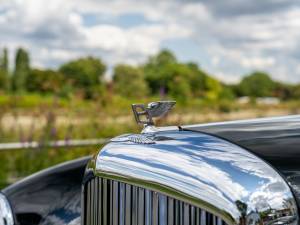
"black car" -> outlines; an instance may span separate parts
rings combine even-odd
[[[171,102],[155,102],[147,106],[141,105],[133,105],[136,121],[146,126],[141,134],[127,134],[114,138],[93,156],[76,160],[42,171],[4,189],[0,197],[0,224],[31,224],[134,225],[168,225],[273,224],[299,224],[298,208],[300,203],[300,116],[290,116],[174,127],[155,127],[152,118],[165,114],[175,104]]]

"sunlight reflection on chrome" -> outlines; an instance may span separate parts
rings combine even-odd
[[[288,186],[278,173],[263,161],[240,147],[228,142],[209,135],[185,131],[166,131],[156,133],[156,144],[144,145],[127,142],[113,142],[104,147],[97,157],[96,170],[97,175],[114,175],[137,185],[149,187],[155,189],[165,188],[171,192],[166,194],[185,196],[191,197],[194,204],[220,216],[230,224],[275,224],[279,221],[285,221],[284,224],[296,224],[298,219],[296,205],[292,194]]]

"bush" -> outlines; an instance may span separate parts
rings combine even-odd
[[[119,64],[121,65],[117,65],[114,69],[113,82],[114,92],[124,97],[132,98],[135,97],[135,98],[144,97],[149,93],[148,87],[146,81],[145,82],[143,71],[139,68],[137,68],[132,66],[126,65]]]
[[[239,85],[239,91],[242,95],[246,96],[255,97],[265,97],[272,96],[276,86],[275,82],[272,80],[268,74],[261,72],[255,72],[249,75],[244,78],[243,78]]]
[[[93,88],[102,85],[102,78],[106,68],[104,64],[102,63],[100,59],[95,58],[91,57],[87,57],[85,58],[81,58],[67,63],[61,66],[59,70],[62,74],[63,73],[66,81],[73,86],[78,90],[83,93],[85,98],[93,98],[93,91],[92,93]]]
[[[28,77],[26,81],[26,89],[30,92],[39,92],[44,94],[47,93],[53,93],[57,94],[61,92],[62,89],[65,84],[64,80],[64,76],[62,73],[51,70],[42,70],[34,69],[32,70],[31,70]]]

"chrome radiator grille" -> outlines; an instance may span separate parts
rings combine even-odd
[[[225,222],[218,217],[197,207],[195,207],[182,201],[177,200],[160,193],[117,181],[97,177],[87,182],[84,189],[83,220],[84,225],[225,225]]]

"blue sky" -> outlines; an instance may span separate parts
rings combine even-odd
[[[263,70],[269,72],[275,79],[293,83],[300,82],[300,2],[295,0],[255,0],[249,1],[229,0],[225,1],[213,0],[196,1],[192,0],[179,1],[161,0],[113,0],[107,1],[85,0],[53,0],[49,1],[41,0],[0,0],[0,47],[8,47],[11,53],[9,58],[13,59],[13,53],[17,47],[22,46],[30,50],[33,67],[55,68],[62,63],[75,58],[90,55],[99,57],[112,68],[116,63],[127,63],[135,65],[142,63],[150,56],[157,53],[161,48],[167,48],[173,51],[180,60],[196,62],[204,69],[218,78],[228,83],[239,81],[245,75],[255,70]]]

